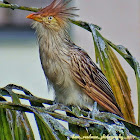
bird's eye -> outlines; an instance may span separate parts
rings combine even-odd
[[[48,20],[52,20],[53,18],[53,16],[49,16],[48,19]]]

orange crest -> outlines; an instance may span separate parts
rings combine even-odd
[[[71,11],[75,10],[79,10],[75,7],[73,7],[67,8],[67,4],[73,0],[63,1],[65,0],[55,0],[48,6],[47,6],[44,8],[38,11],[37,14],[40,14],[42,16],[50,16],[48,15],[55,16],[59,16],[60,18],[67,17],[78,16],[75,14],[71,13]]]

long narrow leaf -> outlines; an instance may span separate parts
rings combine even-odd
[[[5,109],[1,108],[0,111],[0,117],[1,115],[0,120],[0,140],[8,140],[13,139],[13,138],[10,126],[9,123],[9,119],[8,121],[7,115],[8,109]]]
[[[118,46],[115,45],[111,42],[106,39],[105,39],[108,44],[118,52],[128,63],[133,69],[135,73],[136,77],[137,87],[138,101],[138,123],[140,126],[140,66],[138,62],[131,54],[128,50],[128,49],[120,45]]]
[[[99,32],[95,29],[94,25],[91,24],[90,26],[91,28],[94,41],[95,46],[96,58],[100,65],[103,72],[106,76],[111,86],[117,102],[121,108],[123,114],[125,119],[134,123],[135,123],[135,120],[134,115],[132,102],[130,96],[130,91],[131,93],[130,87],[127,80],[127,77],[119,61],[109,45],[104,39]]]
[[[13,140],[12,132],[10,127],[10,123],[7,116],[9,112],[12,112],[8,109],[2,108],[0,108],[0,117],[1,115],[0,120],[0,140],[8,140],[12,138]],[[0,93],[0,101],[2,101],[6,102],[6,101],[1,95],[1,90]]]
[[[41,139],[43,140],[47,140],[51,138],[53,140],[59,139],[57,138],[63,139],[65,140],[66,138],[66,137],[62,135],[59,131],[56,132],[53,128],[53,127],[46,119],[46,122],[42,122],[42,120],[40,120],[40,118],[35,114],[34,113],[35,119],[37,124]],[[18,86],[13,85],[9,85],[10,88],[15,89],[19,89],[23,91],[26,95],[30,96],[30,98],[33,98],[34,97],[30,92],[23,88]],[[33,106],[38,107],[42,107],[42,108],[44,107],[43,104],[35,101],[29,100],[30,104]],[[47,102],[50,103],[52,104],[52,102]],[[41,115],[40,113],[39,115]]]
[[[34,140],[34,137],[33,132],[27,117],[25,113],[24,112],[16,111],[11,111],[8,117],[10,118],[8,119],[12,121],[11,126],[12,130],[13,128],[14,138],[16,140],[20,140],[18,139],[23,140],[25,139],[30,140]],[[9,86],[8,86],[4,88],[6,89],[4,90],[8,90],[7,91],[11,96],[13,103],[20,104],[21,104],[19,99]]]

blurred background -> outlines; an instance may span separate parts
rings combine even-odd
[[[30,12],[18,10],[13,10],[4,8],[0,8],[0,80],[0,87],[6,86],[6,85],[11,83],[22,86],[29,90],[36,96],[49,99],[53,98],[52,94],[48,94],[47,86],[46,81],[40,62],[38,50],[38,46],[34,30],[31,29],[31,20],[25,18]],[[118,45],[122,45],[128,48],[134,57],[140,62],[140,13],[140,0],[119,0],[115,1],[109,0],[104,1],[102,0],[73,0],[72,5],[78,7],[80,10],[76,13],[80,16],[75,20],[80,20],[96,24],[102,27],[101,34],[106,38]],[[94,48],[91,34],[89,32],[74,25],[71,29],[71,33],[73,41],[79,46],[80,46],[86,50],[95,62]],[[125,61],[117,54],[128,76],[128,80],[129,80],[132,91],[132,100],[134,104],[134,108],[136,119],[137,117],[137,97],[135,77],[133,71]],[[9,0],[10,3],[16,4],[24,6],[39,7],[43,7],[49,4],[53,0]],[[39,139],[37,135],[35,139]],[[32,120],[32,124],[34,123]]]

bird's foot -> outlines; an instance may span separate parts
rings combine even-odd
[[[93,108],[91,112],[90,113],[91,118],[94,119],[95,119],[96,115],[97,117],[99,113],[100,113],[98,109],[97,108],[97,102],[94,102]]]

